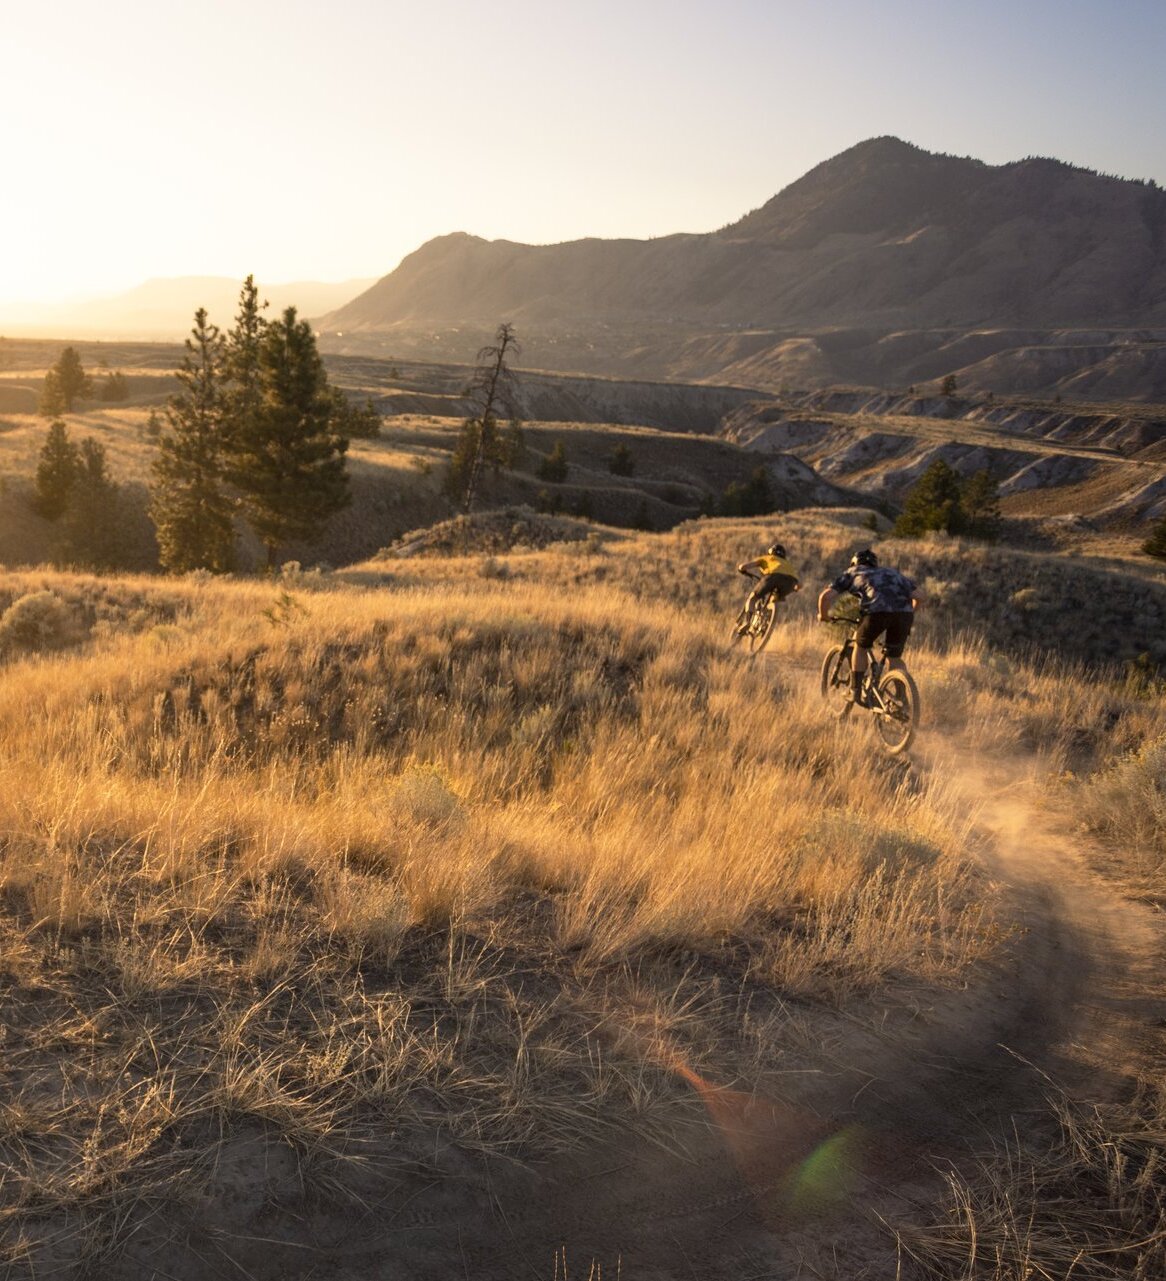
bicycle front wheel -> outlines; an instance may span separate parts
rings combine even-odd
[[[747,638],[751,623],[747,608],[742,607],[734,622],[730,642],[734,648],[739,648],[742,643]]]
[[[826,655],[822,664],[820,689],[822,697],[829,702],[831,713],[841,719],[847,718],[854,706],[850,693],[851,658],[849,646],[838,646],[831,649]]]
[[[896,670],[885,673],[879,682],[878,691],[884,707],[874,710],[876,729],[884,746],[890,754],[902,753],[911,743],[918,724],[919,710],[919,698],[918,691],[910,674],[905,671]]]
[[[772,632],[776,616],[776,602],[772,595],[767,598],[763,604],[755,608],[748,633],[749,645],[751,653],[756,654],[764,648]]]

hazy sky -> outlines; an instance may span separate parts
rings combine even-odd
[[[3,0],[3,184],[0,188],[0,299],[44,299],[125,289],[151,276],[256,274],[261,283],[383,275],[428,237],[456,230],[531,242],[711,230],[741,216],[820,161],[867,137],[891,133],[927,148],[1002,162],[1035,153],[1166,184],[1166,3],[1162,0],[626,0],[401,3],[397,0],[104,0]]]

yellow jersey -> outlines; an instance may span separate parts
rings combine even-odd
[[[778,573],[786,575],[797,580],[797,575],[791,564],[785,558],[767,554],[763,554],[755,559],[762,574],[767,575]]]

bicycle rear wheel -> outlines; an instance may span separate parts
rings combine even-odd
[[[826,655],[823,661],[821,671],[820,689],[822,697],[829,702],[831,713],[840,719],[847,718],[854,706],[850,693],[851,655],[850,646],[846,645],[833,647]]]
[[[879,682],[878,692],[884,706],[873,711],[878,734],[886,750],[893,755],[905,750],[911,742],[918,724],[919,708],[919,695],[913,679],[906,671],[897,670],[885,673]]]

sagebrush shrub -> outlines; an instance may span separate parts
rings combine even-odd
[[[16,650],[38,651],[57,647],[66,641],[69,628],[69,615],[66,606],[54,593],[48,590],[27,594],[14,601],[0,617],[0,653]]]

